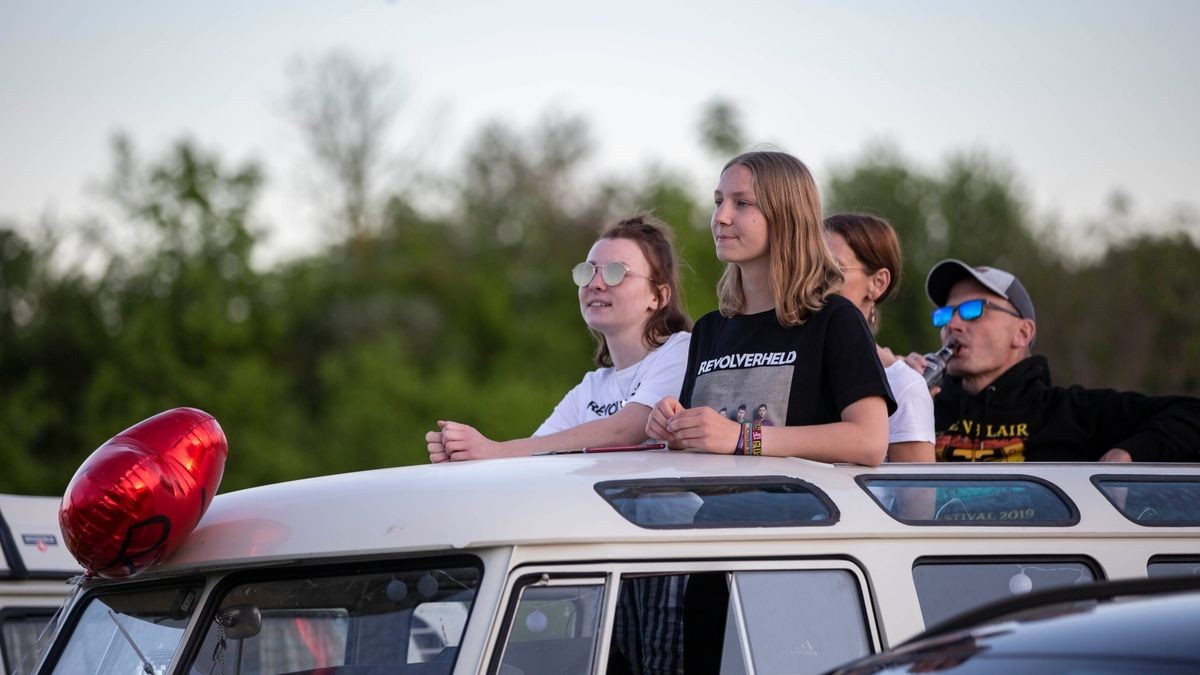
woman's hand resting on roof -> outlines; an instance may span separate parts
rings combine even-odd
[[[666,426],[673,436],[674,441],[684,447],[697,449],[716,454],[734,454],[743,426],[708,407],[698,407],[680,411],[670,418]]]
[[[647,420],[646,433],[650,438],[668,441],[672,449],[692,448],[719,454],[733,454],[741,432],[741,425],[729,419],[708,407],[685,409],[675,398],[667,397],[657,403]]]
[[[685,446],[677,444],[672,433],[667,428],[668,420],[676,414],[684,409],[676,398],[668,396],[660,400],[651,411],[647,419],[645,431],[647,437],[656,440],[666,441],[671,449],[680,449]]]
[[[431,462],[436,463],[447,461],[461,461],[491,458],[502,456],[500,443],[487,438],[473,427],[456,422],[438,420],[439,431],[431,431],[426,434],[427,447]]]

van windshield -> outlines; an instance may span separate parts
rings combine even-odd
[[[481,575],[479,566],[459,559],[456,564],[400,568],[375,566],[356,570],[346,565],[282,578],[278,571],[267,577],[249,573],[219,592],[215,615],[203,617],[204,639],[186,672],[258,675],[329,672],[330,668],[349,666],[397,673],[450,674]]]
[[[182,636],[199,598],[202,585],[196,582],[181,585],[129,588],[108,592],[98,592],[88,599],[53,670],[54,674],[126,675],[150,671],[156,675],[165,671],[178,647]]]

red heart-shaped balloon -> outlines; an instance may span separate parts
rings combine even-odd
[[[76,472],[66,489],[59,516],[66,546],[85,569],[109,578],[126,578],[162,560],[180,544],[202,517],[219,485],[228,451],[226,438],[214,416],[194,408],[176,408],[153,416],[121,432],[94,451]]]

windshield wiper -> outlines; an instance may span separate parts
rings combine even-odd
[[[154,670],[151,664],[138,647],[130,634],[120,622],[113,611],[110,608],[107,613],[129,644],[137,656],[141,661],[144,673],[148,675],[154,675]]]

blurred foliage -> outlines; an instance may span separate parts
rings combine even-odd
[[[385,160],[386,140],[398,106],[397,96],[392,87],[392,75],[388,66],[364,64],[349,51],[336,50],[314,60],[297,59],[290,65],[291,88],[288,98],[290,111],[324,180],[324,190],[335,205],[330,220],[333,228],[355,242],[362,240],[377,224],[377,177]]]
[[[319,474],[426,461],[423,436],[439,418],[470,422],[495,439],[528,435],[591,364],[592,342],[583,326],[568,271],[585,253],[604,224],[623,214],[650,209],[673,225],[683,264],[685,301],[694,318],[715,307],[713,287],[722,267],[712,254],[707,198],[698,198],[688,179],[659,168],[616,179],[585,175],[593,145],[584,120],[552,114],[528,130],[492,123],[478,132],[458,168],[438,182],[444,192],[438,209],[414,205],[403,186],[381,189],[378,224],[345,223],[322,254],[258,270],[249,263],[265,229],[252,219],[265,177],[255,164],[232,166],[187,140],[156,158],[140,158],[127,138],[116,139],[108,192],[121,215],[118,227],[133,245],[104,251],[105,266],[96,273],[61,264],[55,230],[0,225],[0,464],[0,492],[59,493],[87,453],[123,428],[165,409],[187,404],[217,416],[232,444],[222,490]],[[937,346],[922,283],[931,263],[948,256],[1009,268],[1023,278],[1037,304],[1040,334],[1035,348],[1050,357],[1058,380],[1166,393],[1200,393],[1200,312],[1194,291],[1200,278],[1200,253],[1194,237],[1179,232],[1113,239],[1098,258],[1074,261],[1053,229],[1035,225],[1013,171],[985,153],[962,153],[934,169],[921,168],[884,144],[833,170],[825,183],[826,211],[868,211],[888,217],[899,231],[906,255],[902,288],[884,308],[880,342],[903,353]],[[714,150],[743,146],[735,109],[717,101],[707,109],[702,140]],[[342,215],[351,221],[365,212],[346,206]]]
[[[699,127],[700,140],[707,150],[719,159],[725,160],[738,154],[746,145],[742,127],[740,112],[730,100],[722,98],[715,98],[707,103],[702,111]]]
[[[1041,245],[1014,177],[1007,168],[986,154],[960,154],[950,157],[938,171],[925,171],[900,156],[897,150],[887,145],[874,145],[851,165],[833,170],[824,206],[826,212],[868,212],[888,218],[898,233],[904,254],[900,285],[880,311],[882,316],[879,343],[892,346],[899,352],[936,350],[938,338],[929,321],[931,306],[923,288],[927,272],[938,260],[955,257],[974,265],[988,264],[1014,272],[1025,283],[1037,306],[1039,281],[1055,279],[1061,272],[1054,251],[1048,251]]]

